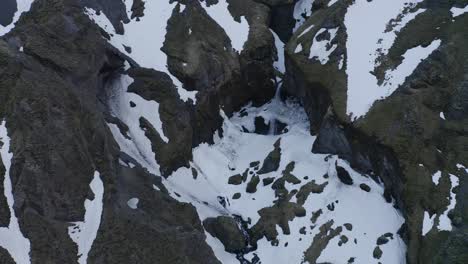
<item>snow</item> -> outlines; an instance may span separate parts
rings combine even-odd
[[[432,229],[434,225],[434,221],[436,216],[436,214],[434,214],[433,213],[432,218],[426,210],[424,213],[423,224],[422,231],[422,235],[424,236]]]
[[[301,38],[301,37],[309,32],[314,26],[315,25],[311,25],[305,29],[297,38],[297,39]]]
[[[18,21],[22,14],[29,11],[32,3],[35,1],[33,0],[16,0],[17,4],[17,10],[15,14],[14,15],[12,23],[6,26],[0,25],[0,36],[2,36],[6,34],[12,30],[15,26],[15,23]]]
[[[449,174],[450,176],[451,186],[450,193],[450,197],[449,199],[450,203],[446,210],[444,212],[439,218],[439,223],[437,227],[439,231],[451,231],[452,229],[452,224],[450,218],[448,217],[448,213],[455,208],[456,204],[456,193],[453,192],[453,189],[459,185],[459,178],[451,174]]]
[[[167,20],[171,17],[173,10],[178,3],[174,1],[171,3],[167,0],[160,1],[145,1],[145,16],[137,20],[137,18],[132,19],[129,24],[124,24],[125,35],[116,34],[115,30],[110,22],[102,11],[99,16],[94,9],[86,8],[85,13],[99,26],[104,30],[111,35],[110,43],[119,50],[133,59],[142,67],[150,68],[167,73],[169,75],[176,86],[180,97],[184,101],[190,99],[196,104],[196,91],[188,91],[184,89],[182,83],[170,73],[167,67],[167,56],[161,49],[165,40]],[[125,1],[128,13],[131,13],[131,7],[134,1]],[[125,50],[124,45],[132,48],[131,54]]]
[[[120,80],[117,80],[113,88],[113,93],[110,99],[111,105],[111,109],[115,115],[119,117],[121,121],[132,127],[129,131],[137,133],[145,133],[140,127],[139,118],[143,117],[148,120],[158,133],[164,142],[168,143],[169,139],[165,136],[159,114],[159,103],[155,101],[148,101],[137,94],[128,92],[128,86],[133,83],[133,79],[129,76],[124,74],[120,76]],[[129,102],[133,102],[136,106],[131,107]]]
[[[84,203],[85,209],[84,222],[75,222],[69,227],[68,232],[71,239],[78,245],[78,264],[86,264],[87,262],[88,254],[90,251],[97,234],[100,225],[103,208],[103,204],[104,186],[98,171],[95,171],[93,179],[90,184],[90,188],[94,194],[94,199],[92,200],[87,199]]]
[[[285,67],[284,47],[285,45],[280,39],[278,35],[272,30],[270,30],[272,33],[274,37],[275,41],[275,45],[277,52],[278,58],[274,63],[274,65],[275,69],[284,74],[286,70]]]
[[[338,30],[338,28],[329,29],[321,28],[316,34],[310,49],[309,59],[317,58],[323,66],[325,64],[329,61],[329,57],[333,51],[337,48],[337,44],[331,45],[331,43],[336,36],[336,34]],[[316,38],[325,31],[328,31],[330,35],[330,40],[324,40],[320,41]]]
[[[443,112],[439,112],[441,113],[439,115],[441,119],[446,120],[445,116]]]
[[[24,47],[22,45],[19,50],[20,52],[24,52]]]
[[[433,183],[437,186],[439,184],[439,180],[440,180],[442,174],[441,171],[438,171],[432,175],[432,179]]]
[[[214,19],[225,31],[228,37],[230,38],[232,47],[239,52],[242,51],[244,44],[247,41],[249,32],[249,25],[244,16],[240,17],[241,21],[240,23],[234,20],[228,9],[228,4],[226,0],[219,0],[218,4],[213,4],[208,7],[208,6],[205,6],[205,9],[210,17]],[[206,0],[204,5],[207,5]]]
[[[247,117],[236,114],[230,119],[225,118],[223,127],[224,137],[216,139],[214,145],[203,144],[193,150],[193,166],[200,173],[196,180],[192,177],[189,169],[181,168],[168,178],[169,184],[165,183],[169,190],[177,191],[181,196],[176,199],[191,203],[196,207],[201,219],[223,215],[238,215],[251,220],[251,226],[259,220],[258,210],[271,206],[276,198],[271,186],[264,187],[261,181],[255,193],[247,193],[245,190],[248,180],[240,185],[227,185],[228,177],[237,174],[242,174],[252,161],[262,161],[273,148],[274,143],[281,137],[282,156],[279,169],[275,172],[261,175],[260,178],[273,177],[278,178],[280,173],[290,161],[295,161],[295,167],[292,173],[300,179],[308,175],[310,179],[297,185],[286,184],[287,190],[298,189],[312,179],[318,184],[328,181],[328,185],[322,194],[311,194],[304,206],[307,211],[307,216],[295,219],[289,223],[292,235],[283,235],[280,229],[278,238],[281,245],[287,242],[289,247],[274,247],[265,238],[259,241],[257,250],[245,256],[250,259],[256,253],[264,263],[301,263],[303,253],[310,245],[314,236],[318,232],[318,228],[312,230],[310,235],[301,236],[302,240],[298,239],[299,229],[303,226],[309,227],[312,212],[321,208],[324,212],[317,223],[317,227],[331,219],[335,220],[335,226],[352,223],[354,231],[343,231],[347,236],[358,239],[358,244],[348,243],[337,249],[336,241],[332,241],[319,260],[337,263],[344,263],[352,256],[357,256],[364,262],[371,262],[376,239],[386,232],[392,232],[397,237],[387,245],[382,259],[384,263],[399,263],[404,259],[406,246],[395,234],[405,220],[383,197],[383,188],[372,180],[355,172],[347,163],[334,156],[325,162],[326,155],[309,153],[316,137],[310,136],[307,119],[303,109],[292,103],[284,104],[278,101],[273,101],[260,108],[246,107]],[[261,135],[242,132],[241,126],[252,130],[254,116],[261,116],[268,120],[277,119],[288,124],[289,132],[282,135]],[[334,166],[336,161],[350,172],[355,182],[354,186],[346,186],[337,178]],[[213,248],[217,256],[224,255],[220,260],[224,263],[234,263],[231,254],[226,255],[220,242],[208,235],[207,241]],[[358,187],[360,183],[366,183],[372,190],[369,194]],[[330,211],[325,207],[335,200],[339,200],[334,211]],[[224,197],[228,202],[226,207],[220,206],[218,196]],[[241,193],[241,198],[236,200],[230,198],[237,192]],[[327,181],[322,176],[327,172],[332,176]]]
[[[139,199],[137,198],[132,198],[127,201],[127,205],[132,209],[137,209],[138,207]]]
[[[298,53],[302,51],[303,50],[302,45],[303,44],[299,43],[294,52],[294,53]]]
[[[312,13],[312,5],[314,1],[315,0],[298,0],[295,5],[293,15],[296,21],[296,23],[295,27],[293,31],[294,32],[304,23],[306,19],[303,16],[304,13],[306,17],[310,17]]]
[[[386,72],[384,84],[379,85],[375,76],[371,73],[379,63],[378,58],[387,54],[388,50],[393,44],[398,32],[408,23],[425,10],[421,9],[414,12],[403,13],[405,7],[414,6],[422,0],[408,0],[376,1],[356,0],[354,4],[350,5],[345,16],[345,24],[347,29],[348,39],[346,44],[347,50],[347,67],[346,72],[348,76],[348,86],[347,113],[353,118],[357,118],[365,115],[375,101],[386,98],[393,93],[417,67],[421,61],[427,58],[441,44],[441,40],[435,40],[427,47],[418,46],[407,51],[404,55],[404,61],[395,69]],[[403,15],[402,20],[397,24],[390,31],[386,32],[387,25],[393,19],[397,18],[399,14]]]
[[[4,187],[4,195],[5,195],[10,213],[10,219],[8,227],[0,227],[0,247],[6,249],[17,264],[24,264],[31,263],[29,255],[30,251],[30,243],[28,239],[24,237],[20,229],[19,223],[14,208],[14,202],[13,188],[10,175],[11,162],[13,158],[13,153],[10,152],[10,138],[9,138],[6,126],[6,121],[3,120],[0,125],[0,139],[3,144],[0,150],[1,159],[5,168],[4,181],[3,183]]]
[[[328,3],[328,7],[332,6],[334,4],[340,0],[332,0]]]
[[[454,18],[457,17],[466,13],[468,13],[468,5],[467,5],[463,8],[452,7],[450,10],[452,14],[452,15]]]

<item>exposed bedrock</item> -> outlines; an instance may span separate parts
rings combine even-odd
[[[329,153],[336,154],[350,162],[353,168],[370,175],[377,181],[382,181],[386,188],[385,197],[389,202],[393,199],[406,218],[406,223],[400,231],[408,246],[407,263],[462,263],[467,257],[466,241],[468,236],[467,225],[466,197],[458,191],[456,207],[450,214],[453,226],[452,231],[438,231],[436,225],[425,237],[421,233],[424,212],[441,215],[449,204],[450,186],[449,173],[460,178],[460,189],[466,188],[465,171],[456,167],[457,162],[468,163],[468,135],[467,130],[468,114],[466,110],[467,76],[468,54],[465,47],[468,43],[468,34],[461,29],[468,23],[468,15],[453,20],[449,11],[451,4],[445,1],[426,1],[421,4],[427,10],[402,29],[380,67],[376,68],[376,76],[402,63],[402,56],[408,49],[421,45],[427,45],[435,39],[442,40],[441,46],[419,65],[400,87],[387,99],[375,102],[366,115],[354,121],[346,115],[347,87],[346,63],[340,66],[340,58],[346,55],[346,33],[343,17],[347,7],[347,1],[341,1],[331,7],[318,9],[294,35],[287,46],[285,90],[300,99],[310,119],[312,133],[318,136],[312,151],[316,153]],[[338,28],[336,36],[331,43],[338,46],[330,55],[327,63],[323,64],[315,58],[309,59],[308,51],[314,36],[321,28]],[[436,187],[432,181],[431,177],[439,169],[444,180]],[[311,24],[315,25],[309,32],[301,35]],[[298,43],[302,44],[303,52],[297,52]],[[454,257],[448,258],[452,253]]]
[[[78,263],[78,248],[67,233],[72,222],[83,221],[85,213],[84,201],[96,198],[89,186],[97,170],[104,185],[103,212],[96,238],[89,253],[88,263],[218,263],[211,249],[205,242],[205,235],[196,211],[192,205],[177,202],[163,191],[154,191],[153,184],[164,190],[155,176],[138,166],[131,169],[119,164],[119,159],[128,160],[120,151],[105,121],[109,118],[104,98],[107,82],[122,71],[125,58],[109,45],[99,29],[83,12],[82,6],[76,1],[70,0],[56,1],[36,0],[33,5],[31,11],[23,16],[14,30],[0,40],[0,116],[6,120],[13,158],[10,172],[13,188],[14,208],[22,232],[31,244],[30,258],[32,263]],[[128,199],[139,198],[138,208],[133,209],[128,206]],[[6,250],[0,250],[0,259],[7,264],[10,258]],[[7,210],[4,199],[0,199],[0,211]],[[6,214],[1,213],[0,224],[4,225]],[[19,52],[19,47],[23,47],[24,52]]]

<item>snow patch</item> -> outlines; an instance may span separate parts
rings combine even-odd
[[[384,83],[379,85],[376,78],[372,73],[379,64],[378,58],[387,54],[388,50],[393,44],[399,31],[419,14],[425,11],[422,9],[408,13],[408,7],[413,7],[422,0],[405,0],[377,1],[357,0],[349,6],[345,18],[348,37],[347,42],[347,63],[348,87],[347,114],[355,118],[365,115],[375,101],[386,98],[396,90],[414,70],[422,60],[426,59],[440,44],[440,40],[434,40],[426,49],[420,46],[409,50],[404,54],[405,60],[397,68],[386,73]],[[399,15],[401,19],[397,24],[392,24],[391,30],[387,32],[387,26],[394,21]]]
[[[454,18],[464,14],[467,13],[468,13],[468,5],[463,8],[452,7],[450,10],[451,13]]]
[[[450,218],[448,217],[448,213],[455,208],[456,204],[456,195],[453,191],[453,189],[459,185],[459,178],[451,174],[449,174],[451,183],[450,195],[449,199],[450,203],[446,210],[444,212],[439,218],[439,223],[437,227],[439,231],[451,231],[452,229],[452,224]]]
[[[295,5],[293,15],[296,21],[295,27],[293,31],[294,32],[305,22],[306,18],[310,17],[312,13],[312,5],[314,1],[315,0],[298,0]]]
[[[204,6],[209,16],[215,20],[225,31],[231,41],[232,47],[236,50],[240,52],[243,50],[243,47],[248,38],[249,30],[249,25],[244,16],[240,18],[241,22],[240,23],[234,20],[228,9],[228,4],[226,0],[219,0],[218,4],[213,4],[209,6]],[[205,5],[207,5],[207,1],[205,1]]]
[[[317,58],[323,66],[325,64],[329,61],[329,57],[337,47],[337,44],[331,45],[331,43],[336,36],[336,34],[338,30],[338,28],[329,29],[321,28],[316,34],[310,49],[309,59]],[[317,40],[318,36],[323,33],[325,32],[327,30],[330,35],[330,39],[328,40]]]
[[[6,121],[3,120],[0,125],[0,138],[3,144],[0,148],[1,159],[5,168],[4,180],[3,184],[4,188],[4,194],[6,198],[10,213],[10,219],[8,227],[0,227],[0,247],[6,249],[17,264],[26,264],[31,263],[29,255],[30,251],[30,241],[26,238],[25,238],[20,229],[19,223],[14,208],[14,203],[13,188],[10,175],[11,162],[14,154],[10,152],[10,140],[6,126]]]
[[[441,113],[439,115],[441,119],[446,120],[445,116],[443,112],[439,112]]]
[[[132,198],[127,201],[127,205],[132,209],[137,209],[138,207],[139,199],[137,198]]]
[[[33,0],[16,0],[17,4],[17,10],[13,18],[12,23],[6,26],[0,25],[0,36],[2,36],[6,34],[12,30],[15,26],[15,23],[18,21],[22,14],[29,11],[32,3],[35,1]]]
[[[171,78],[173,82],[176,85],[180,98],[184,101],[192,100],[196,104],[196,91],[188,91],[184,89],[181,82],[169,72],[167,64],[167,56],[161,49],[165,40],[167,21],[171,17],[173,9],[179,3],[175,1],[171,3],[167,0],[159,1],[145,1],[145,16],[133,19],[128,23],[124,25],[125,34],[121,35],[117,34],[113,26],[103,12],[98,15],[95,10],[88,8],[85,9],[85,13],[99,26],[108,33],[111,37],[110,43],[119,50],[133,59],[142,67],[150,68],[167,73]],[[132,1],[125,1],[128,13],[131,12]],[[131,53],[127,53],[124,46],[131,47],[132,49]]]
[[[435,213],[434,215],[433,213],[432,218],[426,210],[424,213],[423,224],[422,231],[422,235],[424,236],[433,228],[436,215]]]
[[[68,232],[71,239],[78,245],[78,264],[86,264],[88,256],[100,226],[103,209],[103,205],[104,185],[101,179],[98,171],[96,171],[90,185],[91,190],[94,194],[94,199],[92,200],[87,199],[84,203],[85,209],[84,222],[73,222],[71,226],[68,228]]]
[[[442,174],[441,171],[438,171],[432,175],[432,179],[433,183],[437,186],[439,184],[439,180],[440,180]]]

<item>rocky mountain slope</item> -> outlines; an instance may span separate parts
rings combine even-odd
[[[77,263],[204,263],[249,264],[320,263],[458,263],[468,263],[468,29],[468,0],[1,0],[0,11],[0,143],[0,263],[34,264]]]

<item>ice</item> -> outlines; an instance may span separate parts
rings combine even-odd
[[[10,175],[11,162],[13,158],[13,153],[10,152],[10,138],[9,138],[6,126],[6,121],[3,120],[0,125],[0,139],[3,144],[0,149],[1,159],[5,168],[4,181],[3,183],[4,187],[4,195],[5,195],[10,213],[10,219],[8,227],[0,227],[0,247],[6,249],[17,264],[26,264],[31,263],[29,255],[30,253],[30,243],[28,239],[24,237],[20,229],[19,223],[14,208],[14,203],[13,188]]]
[[[2,36],[6,34],[12,30],[15,26],[15,23],[18,21],[22,14],[29,11],[32,3],[35,1],[33,0],[16,0],[17,4],[17,10],[15,14],[14,15],[12,23],[6,26],[0,25],[0,36]]]
[[[68,232],[71,239],[78,245],[78,264],[86,264],[88,256],[100,226],[103,207],[104,186],[98,171],[96,171],[90,185],[91,190],[94,194],[94,199],[92,200],[87,199],[84,203],[85,209],[84,221],[80,222],[75,222],[68,228]]]

